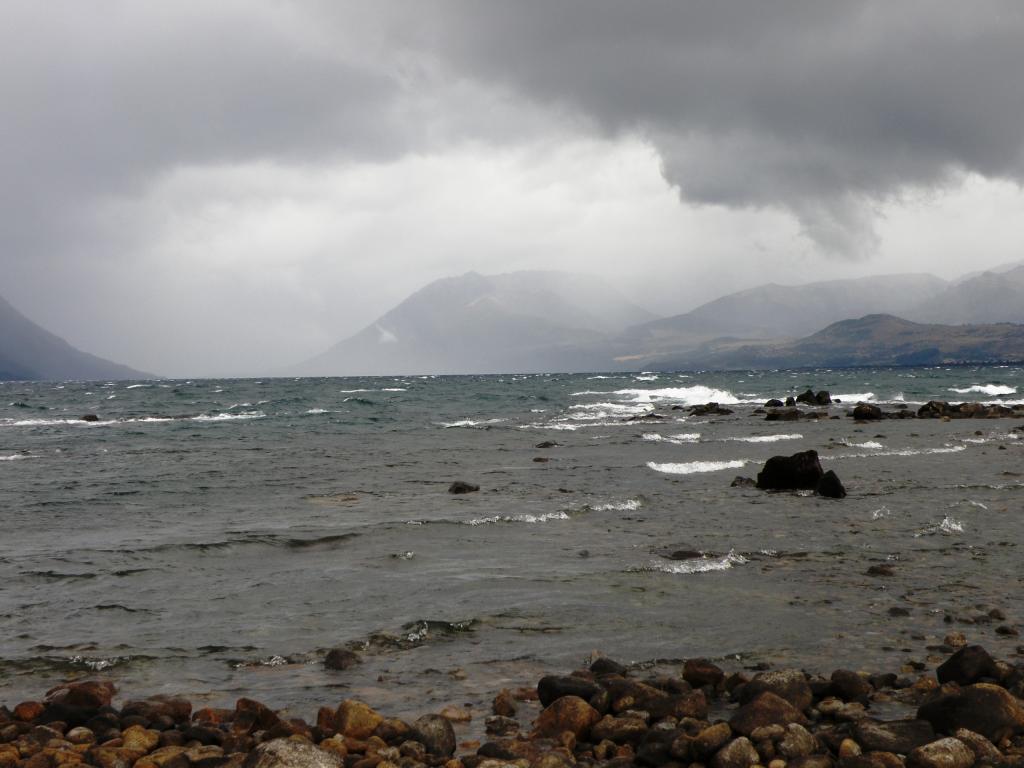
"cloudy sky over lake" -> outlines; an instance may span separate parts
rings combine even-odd
[[[0,293],[36,321],[91,352],[159,373],[241,373],[296,362],[357,331],[427,281],[472,270],[562,269],[600,274],[654,312],[676,314],[725,292],[772,281],[790,283],[876,273],[927,271],[946,277],[1024,258],[1024,4],[1017,2],[619,2],[612,0],[342,2],[231,0],[53,2],[10,0],[0,25]]]

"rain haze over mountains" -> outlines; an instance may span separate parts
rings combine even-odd
[[[6,115],[0,134],[0,375],[10,378],[243,375],[585,369],[731,360],[738,341],[784,346],[839,322],[877,314],[938,325],[1024,323],[1024,132],[1024,7],[1015,2],[651,3],[629,6],[611,2],[514,3],[183,2],[159,8],[124,2],[53,9],[15,0],[0,27],[0,88]]]

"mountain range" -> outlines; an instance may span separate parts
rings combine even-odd
[[[609,285],[590,277],[550,272],[521,272],[488,277],[475,273],[434,281],[358,333],[291,371],[298,374],[486,373],[490,372],[579,371],[768,366],[785,359],[788,366],[815,365],[828,358],[828,365],[876,364],[867,360],[906,361],[1007,359],[1013,349],[1011,329],[987,327],[994,323],[1024,323],[1024,263],[948,281],[929,274],[903,274],[820,281],[797,285],[768,284],[725,295],[684,314],[655,319]],[[870,333],[878,354],[874,358],[847,335],[850,328]],[[884,352],[879,344],[886,328],[906,340]],[[865,317],[863,326],[843,326],[818,334],[836,323]],[[976,326],[966,331],[945,328],[965,324]],[[827,355],[821,345],[833,346]],[[1010,345],[999,355],[1000,344]]]
[[[364,375],[629,370],[639,369],[828,366],[1024,360],[1018,332],[1024,325],[1024,263],[1017,263],[947,281],[926,273],[825,280],[797,285],[772,283],[724,295],[686,313],[660,318],[596,277],[561,272],[529,271],[487,276],[475,272],[435,280],[356,333],[315,357],[281,373],[292,375]],[[148,378],[146,374],[83,352],[32,322],[0,297],[0,379],[81,379]]]
[[[0,296],[0,380],[62,380],[137,379],[152,378],[149,375],[81,351],[28,319]]]

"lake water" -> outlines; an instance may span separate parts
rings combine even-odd
[[[1013,403],[1024,399],[1024,372],[1018,367],[947,368],[781,372],[0,384],[0,701],[13,705],[68,677],[98,673],[116,680],[125,694],[178,693],[217,705],[246,694],[308,717],[316,705],[358,695],[393,713],[420,713],[437,704],[482,701],[503,685],[529,685],[544,671],[570,671],[595,649],[627,663],[709,656],[730,669],[764,663],[827,671],[841,664],[886,671],[924,656],[952,628],[1006,657],[1022,642],[994,629],[1024,619],[1021,545],[1024,540],[1024,443],[1019,420],[901,420],[857,425],[846,413],[857,400],[914,405],[932,399]],[[729,486],[735,475],[754,476],[766,458],[814,448],[850,492],[843,501]],[[821,422],[766,422],[758,406],[810,387],[840,398]],[[324,653],[337,645],[358,649],[364,663],[343,672],[323,669]],[[671,407],[711,401],[728,406],[733,415],[696,417]],[[447,486],[458,478],[481,485],[478,493],[450,495]],[[890,577],[867,576],[869,566],[892,564]],[[666,418],[638,423],[628,418],[654,410]],[[700,558],[671,559],[678,549],[704,552]]]

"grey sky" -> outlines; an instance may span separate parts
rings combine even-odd
[[[947,276],[1024,257],[1024,129],[1024,5],[1017,2],[617,2],[605,0],[490,2],[303,2],[245,1],[4,3],[0,36],[0,292],[31,317],[89,351],[169,375],[259,371],[303,358],[358,330],[424,282],[457,272],[559,267],[603,274],[655,312],[680,312],[722,292],[770,280],[793,282],[875,272],[926,270]]]

